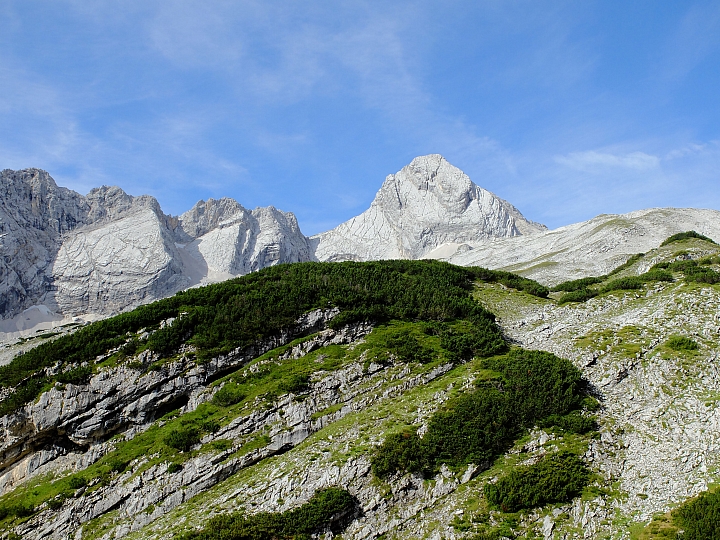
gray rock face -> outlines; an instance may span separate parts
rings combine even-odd
[[[394,175],[389,175],[367,211],[330,231],[312,237],[316,258],[321,261],[342,260],[414,259],[421,258],[436,248],[447,243],[481,242],[491,238],[517,236],[546,231],[545,226],[526,220],[514,206],[476,185],[460,170],[449,163],[439,154],[417,157],[410,164]]]
[[[295,216],[270,207],[248,211],[232,199],[201,201],[178,219],[165,215],[156,200],[149,196],[132,197],[116,186],[96,188],[84,197],[70,190],[58,187],[47,172],[36,169],[21,171],[2,170],[0,192],[0,318],[11,319],[32,306],[41,306],[45,318],[85,314],[106,315],[162,298],[193,285],[218,281],[280,263],[312,260],[307,238],[301,233]],[[2,330],[13,332],[13,321],[5,321]]]
[[[180,216],[176,232],[189,269],[193,267],[206,274],[200,280],[212,281],[212,276],[230,276],[241,275],[280,263],[302,262],[312,260],[307,239],[302,233],[294,215],[269,207],[249,211],[232,199],[224,198],[217,200],[200,201],[192,209]]]
[[[88,206],[80,195],[65,188],[59,188],[46,172],[36,169],[28,169],[23,171],[3,170],[0,174],[0,312],[3,316],[14,315],[24,308],[33,304],[34,300],[44,295],[51,287],[50,267],[59,248],[62,236],[87,221]]]

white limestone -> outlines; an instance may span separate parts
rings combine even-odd
[[[370,260],[402,258],[418,259],[444,243],[479,242],[498,237],[510,237],[546,231],[546,226],[526,220],[515,207],[473,183],[466,174],[446,161],[441,155],[434,154],[416,158],[399,172],[388,176],[368,210],[330,231],[311,237],[317,259],[321,261],[346,260]]]
[[[476,265],[515,272],[550,285],[577,278],[604,274],[626,261],[633,254],[646,252],[657,247],[670,236],[677,233],[693,230],[720,242],[720,212],[715,210],[683,208],[663,208],[637,211],[621,215],[604,214],[590,220],[534,235],[511,238],[501,238],[471,245],[472,249],[457,249],[453,255],[442,257],[453,263],[464,266]]]
[[[77,315],[107,315],[167,296],[190,286],[218,281],[280,263],[306,261],[312,258],[307,238],[301,233],[295,216],[270,207],[249,211],[232,199],[201,201],[179,218],[164,215],[156,199],[148,196],[132,197],[116,186],[93,189],[86,197],[58,186],[44,170],[28,169],[23,171],[4,170],[0,175],[0,333],[6,338],[53,326]],[[44,306],[41,318],[29,310],[34,306]]]

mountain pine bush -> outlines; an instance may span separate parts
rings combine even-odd
[[[484,494],[491,505],[505,512],[515,512],[523,509],[536,507],[551,503],[568,501],[579,495],[589,480],[590,473],[580,458],[574,454],[563,452],[544,456],[537,464],[516,468],[493,484],[486,484],[484,488]]]

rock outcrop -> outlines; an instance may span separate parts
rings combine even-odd
[[[303,235],[293,214],[280,211],[272,206],[249,211],[233,199],[224,198],[217,200],[200,201],[190,210],[180,216],[176,233],[180,247],[184,252],[188,274],[197,279],[192,273],[193,266],[206,274],[200,278],[213,282],[212,276],[230,276],[243,275],[276,264],[309,261],[311,256],[307,238]]]
[[[466,174],[446,161],[441,155],[434,154],[416,158],[399,172],[388,176],[368,210],[330,231],[311,237],[317,259],[321,261],[349,260],[412,259],[422,258],[434,249],[447,243],[481,242],[492,238],[511,237],[536,233],[546,230],[546,226],[526,220],[515,207],[473,183]]]
[[[190,286],[218,281],[280,263],[312,260],[307,238],[301,233],[295,216],[270,207],[249,211],[232,199],[201,201],[179,218],[164,215],[156,199],[149,196],[132,197],[116,186],[95,188],[85,197],[68,189],[59,187],[45,171],[28,169],[21,171],[4,170],[0,175],[0,315],[4,332],[29,329],[34,319],[45,322],[81,314],[107,315],[171,295]],[[39,315],[23,311],[31,308],[42,311]]]

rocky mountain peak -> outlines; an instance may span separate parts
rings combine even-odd
[[[388,176],[367,211],[332,230],[313,237],[317,260],[370,260],[394,258],[421,258],[436,248],[447,243],[481,242],[491,238],[515,236],[545,231],[546,227],[528,220],[512,205],[473,183],[467,175],[438,154],[417,157],[396,174]]]
[[[180,216],[180,225],[183,231],[192,238],[197,238],[224,224],[228,225],[239,220],[247,219],[248,211],[240,204],[236,200],[229,198],[225,198],[215,199],[211,198],[206,201],[202,200],[198,201],[192,208]]]

